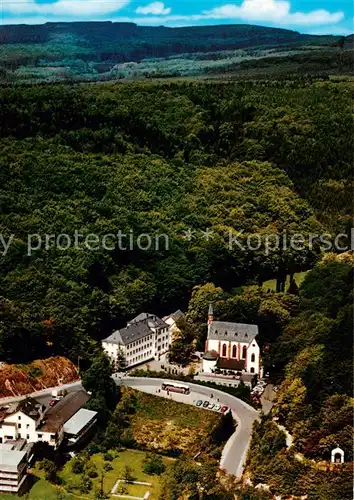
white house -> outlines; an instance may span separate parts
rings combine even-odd
[[[22,441],[26,443],[46,442],[51,446],[57,449],[66,437],[69,440],[75,436],[76,441],[83,436],[96,421],[97,417],[97,412],[91,412],[81,410],[91,396],[83,390],[79,390],[68,394],[53,407],[46,408],[46,407],[32,398],[28,398],[12,404],[0,409],[0,444],[11,442]],[[65,436],[65,425],[77,414],[75,422],[76,433],[71,433]]]
[[[178,310],[173,313],[167,316],[163,317],[163,321],[167,324],[169,325],[170,339],[170,343],[177,339],[180,334],[180,330],[177,325],[178,321],[184,318],[184,313],[180,310]]]
[[[15,441],[19,439],[24,439],[29,442],[35,442],[38,440],[37,429],[43,419],[46,407],[30,397],[19,402],[11,404],[0,412],[0,443],[4,443],[11,440]],[[50,436],[48,436],[48,440],[50,440]]]
[[[171,332],[168,324],[164,321],[155,315],[147,313],[142,313],[128,322],[126,327],[116,331],[102,341],[102,348],[115,365],[116,364],[120,353],[124,356],[128,367],[132,366],[154,359],[160,359],[160,356],[168,351],[171,343]]]
[[[212,306],[210,304],[208,315],[208,331],[205,349],[205,353],[203,357],[203,372],[211,374],[228,374],[232,373],[249,374],[255,374],[262,376],[260,349],[256,340],[258,333],[258,326],[256,325],[237,323],[218,321],[214,321]]]

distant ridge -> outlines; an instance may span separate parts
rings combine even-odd
[[[273,45],[316,42],[320,43],[325,37],[313,35],[303,35],[298,32],[281,28],[276,28],[248,25],[226,25],[179,27],[174,28],[161,26],[155,27],[139,26],[134,23],[126,23],[106,21],[90,22],[60,22],[56,23],[50,22],[39,25],[4,25],[0,27],[0,44],[19,43],[27,44],[40,43],[46,43],[65,33],[79,38],[82,44],[97,45],[99,46],[106,42],[111,43],[122,39],[153,44],[160,43],[179,43],[184,51],[190,44],[192,51],[199,50],[216,50],[221,49],[225,50],[258,45]],[[171,53],[175,53],[178,47],[176,46]],[[333,40],[340,38],[332,36]]]

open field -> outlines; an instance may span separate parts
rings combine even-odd
[[[212,429],[217,425],[221,418],[220,414],[203,410],[193,406],[185,405],[169,400],[141,392],[136,392],[137,402],[137,410],[131,419],[131,427],[134,439],[140,447],[152,450],[177,454],[183,453],[189,456],[194,456],[200,449],[201,444],[206,442]]]
[[[305,272],[296,273],[294,274],[294,278],[297,285],[299,287],[305,278],[306,275],[308,271],[303,271]],[[262,287],[274,291],[276,290],[276,280],[274,279],[272,280],[268,280],[264,282],[263,283]],[[288,275],[286,281],[285,289],[286,291],[289,287],[290,283],[290,275]]]

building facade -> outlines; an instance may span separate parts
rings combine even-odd
[[[27,476],[27,451],[23,448],[24,442],[22,443],[5,443],[0,444],[0,492],[18,493],[25,481]]]
[[[214,321],[213,309],[210,304],[208,315],[208,332],[204,355],[202,364],[204,373],[215,374],[249,374],[262,376],[260,349],[256,339],[258,332],[258,326],[256,325],[237,323],[218,321]]]
[[[82,428],[80,428],[80,437],[91,427],[96,423],[97,416],[97,412],[89,412],[90,417],[88,420],[88,413],[83,412],[81,408],[86,404],[90,397],[84,390],[69,393],[54,406],[49,408],[32,398],[28,398],[0,409],[0,444],[6,444],[10,442],[19,442],[30,443],[45,442],[56,449],[58,448],[65,438],[70,439],[65,434],[65,426],[70,419],[78,414],[77,421],[83,420]]]
[[[170,326],[164,321],[155,315],[147,313],[142,313],[127,323],[127,327],[115,331],[108,337],[102,341],[102,347],[115,366],[117,366],[120,356],[124,356],[128,368],[145,362],[154,359],[160,359],[161,355],[167,353],[172,341],[172,336]]]

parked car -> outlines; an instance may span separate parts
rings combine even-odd
[[[197,400],[195,404],[197,405],[195,406],[199,406],[198,407],[202,405],[203,401],[202,403],[202,400]]]
[[[209,401],[204,401],[203,406],[205,408],[207,408],[209,405]]]
[[[225,405],[224,404],[221,408],[221,412],[224,413],[226,413],[229,409],[229,407]]]
[[[214,403],[210,402],[208,407],[209,409],[213,409],[215,405]]]
[[[58,403],[60,399],[58,398],[54,398],[49,401],[49,406],[53,407],[56,403]]]
[[[219,411],[221,407],[221,405],[220,404],[216,404],[214,407],[214,410]]]
[[[259,382],[258,380],[257,386],[263,387],[265,388],[267,384],[267,382],[262,380],[260,380]]]

